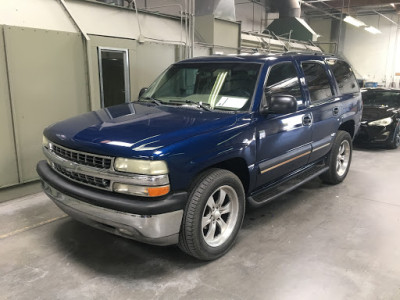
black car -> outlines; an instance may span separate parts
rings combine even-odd
[[[380,88],[378,89],[368,89],[362,90],[362,97],[364,105],[361,126],[354,142],[359,145],[379,145],[394,149],[398,148],[400,144],[400,90],[386,89]]]

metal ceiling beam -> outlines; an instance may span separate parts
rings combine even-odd
[[[393,3],[400,3],[400,1],[392,0],[342,0],[334,0],[326,2],[331,6],[337,8],[342,8],[344,3],[344,7],[355,7],[370,6],[374,6],[387,5]]]

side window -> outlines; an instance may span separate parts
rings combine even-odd
[[[333,73],[335,77],[340,90],[341,94],[354,93],[355,93],[359,92],[359,88],[354,74],[351,68],[346,62],[339,60],[330,60],[326,62],[330,65],[330,66]]]
[[[296,70],[292,62],[285,62],[283,63],[279,63],[271,67],[266,84],[266,92],[273,94],[279,94],[292,95],[298,100],[302,101],[302,96],[300,87],[299,78]]]
[[[333,95],[333,91],[329,79],[328,75],[325,69],[323,64],[316,62],[302,62],[302,68],[305,75],[305,79],[309,90],[311,103],[321,102],[332,97]]]

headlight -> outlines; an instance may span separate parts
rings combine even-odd
[[[141,160],[135,159],[120,158],[116,158],[114,164],[114,169],[118,171],[138,174],[151,175],[159,175],[168,174],[168,168],[166,162],[162,161]]]
[[[170,189],[168,174],[168,168],[166,162],[162,161],[141,160],[137,159],[116,158],[114,164],[114,169],[118,171],[130,173],[137,179],[137,183],[133,184],[114,182],[113,189],[115,192],[146,197],[156,197],[163,196],[169,193]]]
[[[394,120],[390,117],[389,117],[387,118],[386,118],[379,120],[367,123],[369,124],[367,125],[374,126],[385,126],[383,127],[390,125],[393,121]]]
[[[49,148],[49,141],[43,134],[42,141],[42,146],[46,148]]]

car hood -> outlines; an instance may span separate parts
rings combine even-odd
[[[87,113],[52,125],[45,129],[44,134],[49,140],[62,146],[80,151],[112,156],[133,157],[146,157],[153,156],[154,152],[179,141],[214,130],[232,125],[236,122],[236,115],[234,114],[212,111],[212,112],[186,107],[158,106],[146,103],[129,103],[115,106]]]
[[[395,114],[399,112],[399,109],[397,108],[380,107],[376,106],[364,106],[363,109],[362,121],[366,121],[369,122],[382,119],[389,117],[391,117]]]

